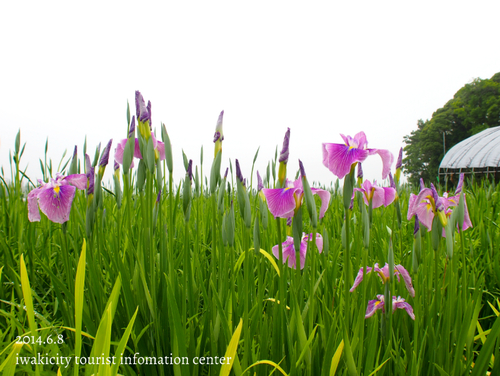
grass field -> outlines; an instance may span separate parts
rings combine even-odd
[[[362,192],[357,192],[350,209],[352,188],[361,186],[355,179],[353,166],[340,185],[329,189],[307,182],[306,175],[288,171],[288,179],[296,181],[296,186],[279,192],[283,199],[292,189],[294,201],[292,227],[287,226],[287,218],[275,218],[269,189],[282,187],[286,166],[274,155],[264,175],[262,192],[258,193],[256,171],[236,168],[235,159],[230,166],[220,166],[222,136],[216,142],[216,157],[193,163],[185,159],[186,178],[172,182],[172,163],[167,132],[162,128],[162,143],[153,139],[143,123],[138,121],[137,138],[143,157],[132,162],[135,134],[123,143],[123,156],[112,183],[101,182],[106,154],[97,149],[93,163],[78,153],[64,160],[58,172],[45,155],[39,159],[45,182],[54,181],[28,196],[38,186],[22,173],[22,143],[19,137],[13,149],[11,171],[1,173],[0,194],[0,370],[5,375],[81,375],[270,375],[469,375],[500,374],[500,231],[499,226],[500,188],[492,183],[467,181],[453,203],[443,211],[435,199],[428,183],[424,195],[427,213],[434,213],[429,231],[422,222],[415,234],[415,218],[406,219],[413,193],[419,195],[419,189],[398,183],[394,200],[377,207],[363,203]],[[68,221],[62,220],[65,214],[42,208],[45,200],[54,199],[74,190]],[[299,255],[300,242],[308,250],[303,269],[290,267],[280,254]],[[321,217],[322,198],[319,188],[329,192],[327,212]],[[467,208],[472,227],[459,232]],[[37,222],[34,210],[29,215],[28,202],[43,209]],[[381,309],[392,296],[398,298],[391,309]],[[62,176],[86,174],[69,184]],[[362,281],[351,290],[359,270]],[[437,185],[436,194],[444,198],[444,188]],[[87,184],[95,179],[93,193]],[[367,307],[373,310],[367,319]]]

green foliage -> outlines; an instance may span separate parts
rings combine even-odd
[[[411,183],[416,185],[421,177],[426,181],[435,181],[438,173],[439,165],[446,151],[461,141],[488,128],[500,125],[500,73],[496,73],[491,79],[476,79],[462,87],[445,106],[435,111],[429,121],[418,120],[417,129],[403,138],[406,145],[404,149],[406,156],[403,160],[403,167]]]
[[[270,214],[256,191],[240,186],[240,192],[219,175],[220,165],[212,170],[213,185],[200,186],[200,194],[191,196],[189,218],[184,217],[182,186],[145,168],[141,190],[135,190],[137,170],[120,176],[123,193],[120,207],[110,189],[102,190],[102,208],[96,205],[90,236],[86,239],[87,199],[84,191],[77,191],[68,223],[54,225],[43,214],[40,223],[27,221],[27,181],[17,173],[19,162],[9,179],[1,175],[0,190],[0,358],[0,371],[7,375],[93,374],[148,375],[306,375],[400,375],[439,374],[460,375],[498,371],[500,359],[499,341],[500,325],[500,254],[495,247],[500,241],[500,187],[490,184],[466,185],[467,207],[474,227],[453,237],[446,243],[439,228],[434,247],[432,234],[420,229],[418,264],[413,256],[413,222],[405,219],[411,192],[408,185],[399,187],[398,197],[403,219],[399,227],[395,205],[373,209],[368,244],[364,241],[368,217],[362,200],[354,200],[353,209],[344,217],[344,196],[337,184],[325,216],[314,227],[309,215],[303,215],[302,227],[306,233],[323,234],[323,253],[309,247],[304,270],[291,269],[275,258],[271,249],[286,238],[285,220],[264,220]],[[388,316],[380,312],[365,320],[366,304],[387,288],[376,273],[369,273],[353,292],[348,291],[359,268],[388,262],[403,265],[411,274],[416,296],[411,298],[403,283],[392,277],[391,295],[403,297],[414,308],[415,322],[401,309]],[[46,364],[16,364],[17,359],[39,355],[51,356],[116,359],[113,363],[62,367]],[[193,359],[230,357],[232,363],[195,364]],[[187,359],[188,364],[146,364],[159,359]],[[30,344],[16,343],[17,337],[34,336]],[[244,193],[242,205],[234,205],[238,195]],[[166,172],[166,161],[155,165]],[[47,157],[41,169],[49,173]],[[156,204],[157,190],[162,189],[162,197]],[[259,248],[253,250],[257,235]]]

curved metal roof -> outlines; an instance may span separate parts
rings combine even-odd
[[[440,164],[440,169],[456,169],[496,167],[500,167],[500,126],[487,129],[464,140],[452,147],[446,154]]]

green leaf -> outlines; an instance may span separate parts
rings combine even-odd
[[[229,376],[231,370],[233,365],[234,360],[236,356],[236,353],[242,329],[243,321],[241,318],[240,321],[235,331],[234,332],[225,354],[224,359],[225,357],[226,361],[222,366],[220,372],[220,376]]]
[[[86,255],[86,242],[84,238],[77,269],[75,284],[75,356],[81,356],[82,339],[81,332],[83,312],[84,293],[85,277]],[[75,364],[74,375],[78,376],[79,364]]]
[[[337,348],[337,349],[332,359],[329,376],[334,376],[336,373],[340,359],[341,356],[344,348],[344,342],[343,339]]]

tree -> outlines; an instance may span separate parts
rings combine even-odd
[[[424,122],[421,118],[417,123],[417,128],[404,138],[406,156],[403,160],[403,168],[412,184],[418,184],[420,177],[427,181],[435,181],[438,173],[439,165],[444,155],[444,146],[448,150],[453,146],[463,140],[490,127],[500,126],[500,71],[490,79],[475,79],[463,87],[441,108],[434,112],[431,119]]]

